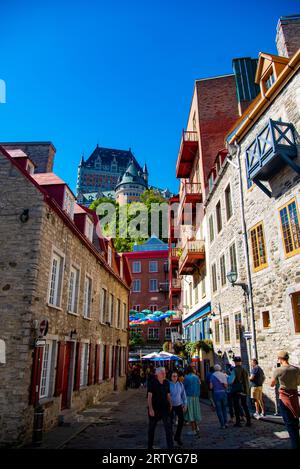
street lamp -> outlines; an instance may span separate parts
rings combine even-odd
[[[220,357],[218,358],[222,358],[222,355],[223,353],[221,349],[220,348],[217,352],[217,355]]]
[[[227,353],[228,353],[229,358],[232,359],[233,359],[235,355],[232,349],[230,348]]]
[[[241,286],[245,293],[249,296],[249,289],[247,284],[242,282],[238,283],[236,282],[237,278],[237,272],[233,270],[226,274],[226,276],[229,282],[233,287],[236,286]]]

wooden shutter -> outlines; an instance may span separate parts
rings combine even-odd
[[[110,359],[109,346],[107,345],[104,346],[105,354],[105,367],[104,378],[107,379],[109,378],[109,365]]]
[[[66,347],[66,343],[62,341],[61,340],[58,344],[57,366],[56,373],[55,391],[54,394],[55,396],[59,396],[62,392],[63,384],[64,366],[65,356]]]
[[[94,383],[96,384],[100,382],[99,372],[100,370],[100,345],[98,344],[96,344],[95,349],[95,366]]]
[[[94,384],[93,383],[93,379],[94,363],[95,355],[94,346],[95,345],[91,344],[89,346],[89,358],[88,377],[88,385]]]
[[[42,365],[43,359],[43,355],[44,347],[35,347],[33,355],[33,359],[31,379],[30,402],[30,404],[35,405],[37,404],[39,399],[40,385]]]
[[[74,390],[79,390],[80,388],[80,375],[81,361],[82,345],[79,341],[77,344],[76,351],[75,374],[74,387]]]

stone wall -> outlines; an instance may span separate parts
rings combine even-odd
[[[13,143],[5,143],[1,144],[8,150],[13,149],[20,149],[26,153],[33,161],[36,164],[35,173],[53,172],[54,157],[56,150],[51,142],[15,142]]]
[[[0,338],[5,340],[7,348],[7,364],[0,367],[0,380],[3,385],[0,397],[0,412],[1,418],[0,445],[15,444],[29,440],[32,434],[33,416],[33,406],[29,404],[29,394],[31,385],[33,321],[47,319],[50,324],[46,339],[57,341],[70,341],[70,331],[76,329],[77,333],[77,341],[95,344],[119,345],[125,352],[128,341],[128,290],[87,248],[83,242],[67,225],[58,214],[45,203],[39,190],[4,157],[0,154],[0,184],[5,187],[0,210],[1,229],[0,234],[0,243],[5,248],[0,250]],[[125,302],[127,314],[122,328],[117,328],[113,318],[113,327],[100,322],[100,294],[102,287],[121,300],[121,313]],[[48,305],[50,269],[53,249],[58,250],[64,257],[62,300],[59,309]],[[78,410],[94,403],[114,389],[114,381],[112,377],[99,384],[91,385],[72,393],[71,409]],[[70,268],[75,263],[80,269],[80,279],[78,315],[67,313],[67,297]],[[45,411],[44,418],[44,426],[47,430],[57,423],[61,407],[61,397],[50,396],[41,401]],[[83,316],[84,277],[86,273],[92,278],[91,318],[86,320]],[[19,216],[24,208],[29,208],[29,219],[27,223],[21,223]],[[118,381],[118,387],[123,388],[125,384],[124,372]],[[55,373],[50,387],[54,389]]]

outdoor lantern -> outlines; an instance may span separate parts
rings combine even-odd
[[[232,285],[235,284],[235,283],[237,279],[237,272],[235,271],[232,271],[228,272],[226,276],[228,280]]]
[[[230,359],[233,359],[235,354],[234,353],[232,349],[230,348],[228,351],[228,355]]]
[[[221,359],[222,355],[222,351],[220,348],[217,352],[217,354]]]

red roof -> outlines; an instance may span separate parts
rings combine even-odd
[[[32,176],[35,181],[40,185],[42,186],[45,185],[50,185],[61,184],[66,185],[66,182],[64,181],[60,178],[54,173],[52,172],[48,172],[50,173],[41,173],[33,174]]]

